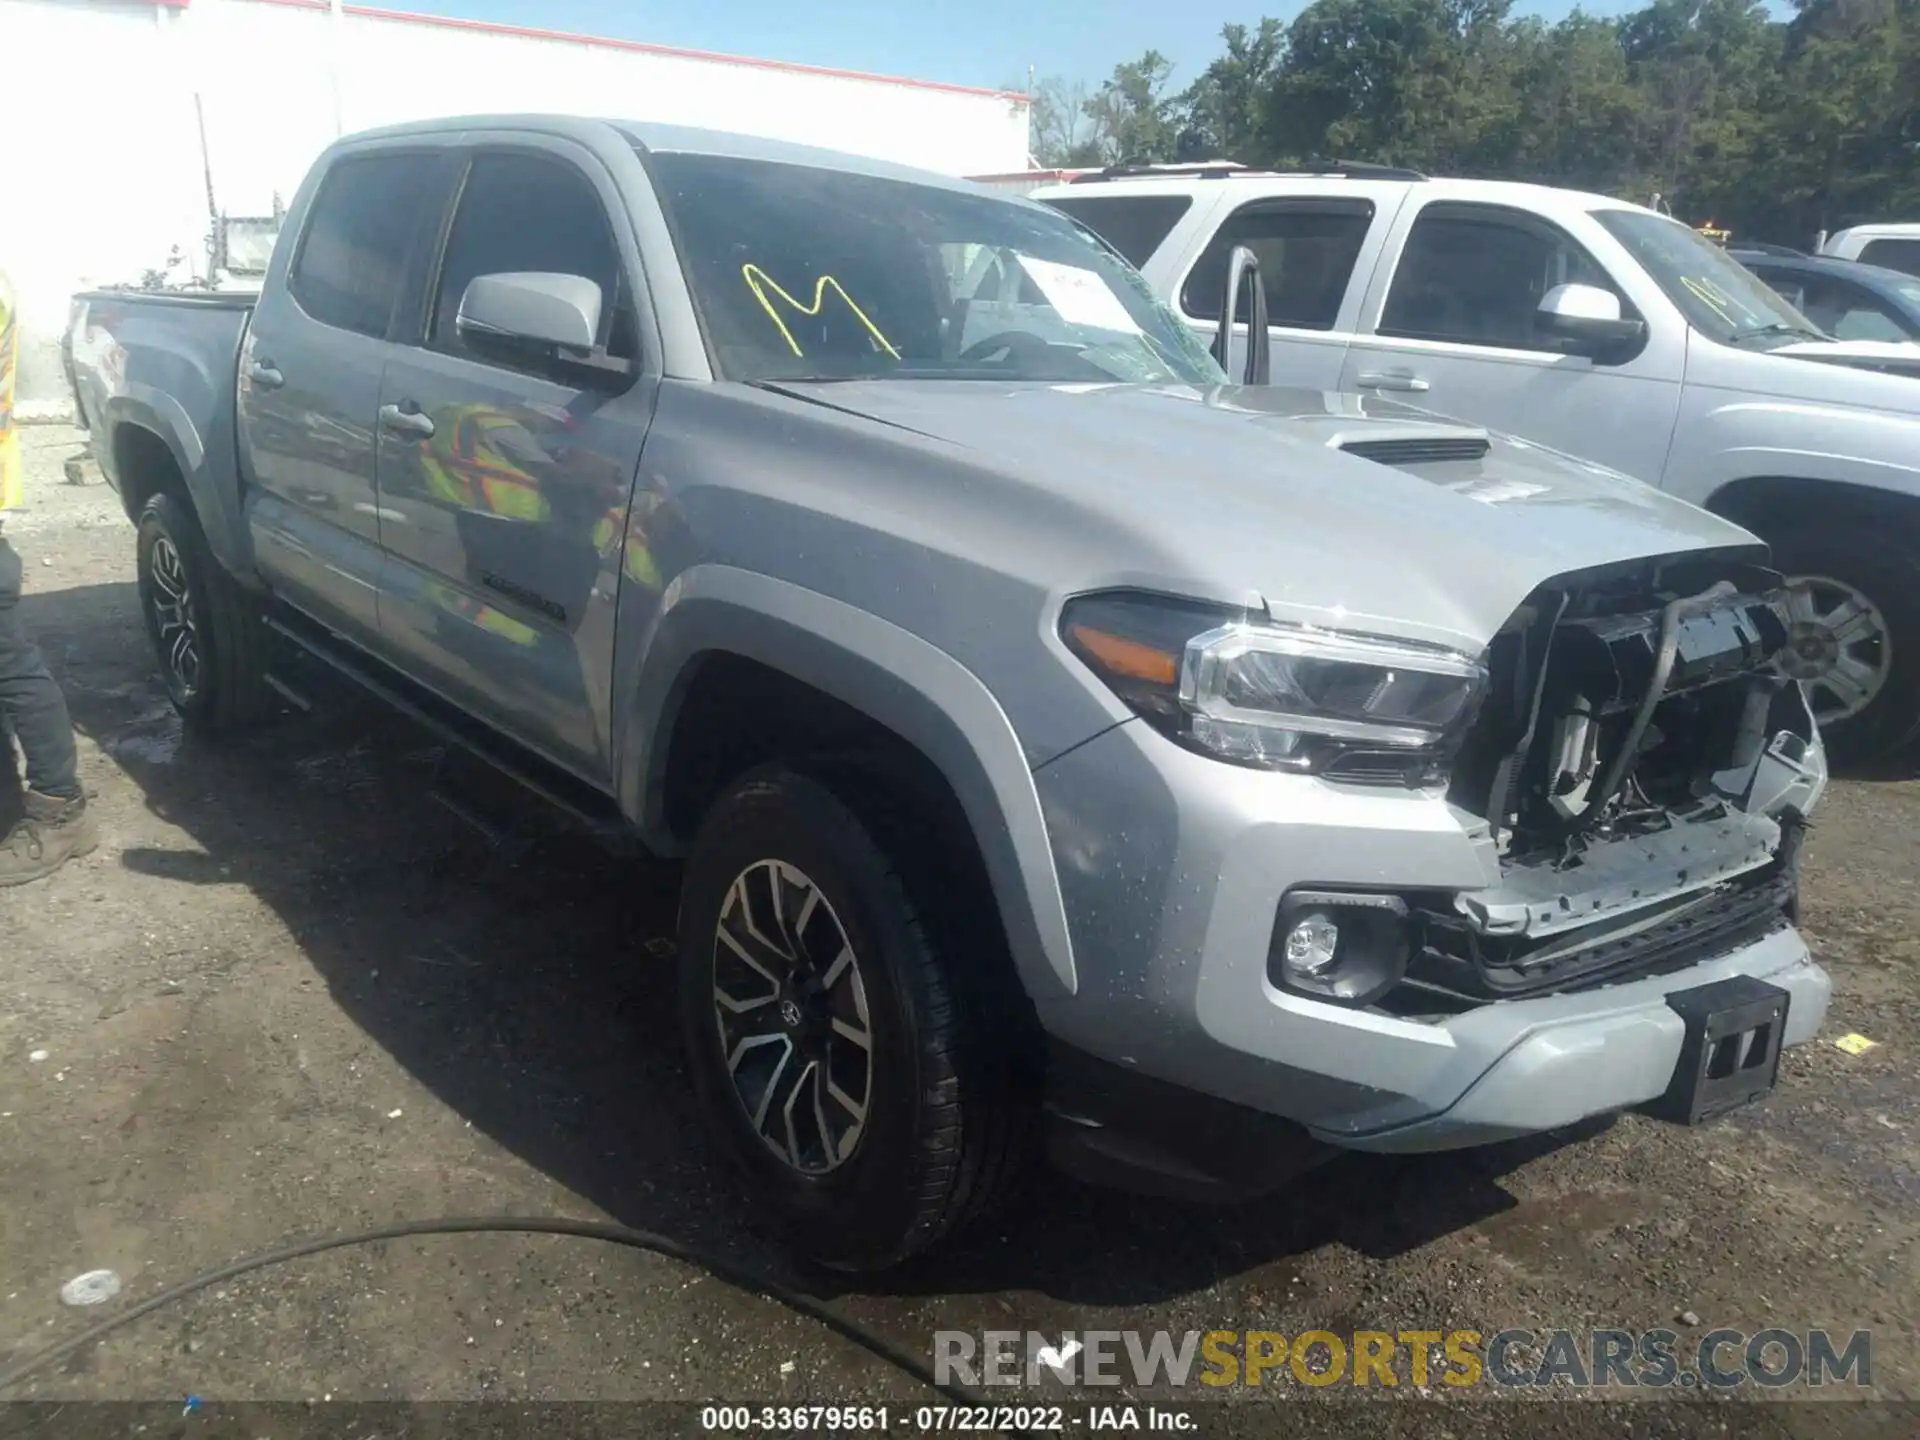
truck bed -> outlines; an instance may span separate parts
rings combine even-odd
[[[127,495],[120,473],[122,432],[132,425],[157,437],[169,450],[195,501],[216,556],[243,574],[249,549],[240,530],[239,481],[235,436],[237,359],[257,297],[253,291],[168,292],[97,290],[75,294],[62,348],[79,424],[89,431],[91,448],[108,482],[121,492],[131,512],[145,497]]]

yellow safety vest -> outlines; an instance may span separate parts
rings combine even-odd
[[[12,289],[4,272],[0,272],[0,512],[22,503],[22,479],[17,428],[14,422],[14,395],[18,334]]]

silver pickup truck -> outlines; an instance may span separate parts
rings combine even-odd
[[[1471,1145],[1634,1107],[1693,1122],[1768,1093],[1782,1052],[1820,1026],[1830,985],[1794,928],[1797,846],[1827,771],[1803,691],[1780,672],[1789,600],[1750,532],[1616,474],[1379,399],[1235,384],[1123,259],[1061,213],[939,177],[765,141],[640,125],[525,117],[449,120],[350,137],[325,153],[297,195],[258,299],[80,296],[68,342],[81,413],[138,534],[139,594],[169,690],[188,720],[215,731],[270,718],[285,654],[321,658],[562,804],[684,861],[678,956],[687,1065],[721,1145],[805,1252],[846,1267],[897,1263],[1003,1195],[1036,1144],[1080,1176],[1196,1197],[1246,1195],[1343,1148],[1399,1151]]]

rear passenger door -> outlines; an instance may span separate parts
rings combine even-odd
[[[277,253],[238,360],[239,453],[250,488],[248,511],[258,553],[283,598],[364,644],[377,638],[380,522],[376,494],[375,425],[381,375],[408,267],[439,214],[436,153],[430,150],[374,148],[347,152],[328,166],[283,256]]]
[[[1404,400],[1440,414],[1504,431],[1659,484],[1678,410],[1684,361],[1684,336],[1651,334],[1637,353],[1605,364],[1563,351],[1560,342],[1536,327],[1535,312],[1546,292],[1557,284],[1578,283],[1609,290],[1619,297],[1623,316],[1638,314],[1624,289],[1563,226],[1543,215],[1507,206],[1419,195],[1399,218],[1346,358],[1340,388]]]
[[[624,569],[634,569],[625,534],[629,500],[657,389],[657,348],[637,297],[645,294],[632,228],[611,178],[586,150],[556,138],[519,136],[470,151],[440,250],[384,375],[379,401],[379,501],[385,519],[381,614],[385,647],[407,670],[458,705],[594,784],[609,779],[608,706],[615,604]],[[478,275],[531,271],[585,276],[602,290],[598,356],[632,363],[631,375],[597,380],[567,361],[472,347],[455,323],[466,286]]]
[[[1271,338],[1270,377],[1273,384],[1337,390],[1346,349],[1386,223],[1381,208],[1390,209],[1399,197],[1390,190],[1384,195],[1291,196],[1253,199],[1232,209],[1182,273],[1174,299],[1182,317],[1210,344],[1217,334],[1229,256],[1234,246],[1245,245],[1257,258],[1266,294]],[[1230,344],[1229,374],[1244,373],[1247,324],[1236,322]]]

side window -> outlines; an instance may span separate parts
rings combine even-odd
[[[1749,264],[1750,268],[1777,294],[1789,304],[1805,313],[1809,313],[1806,306],[1807,288],[1805,278],[1799,273],[1766,266]]]
[[[1897,321],[1891,309],[1862,287],[1827,277],[1808,276],[1805,283],[1802,310],[1819,328],[1840,340],[1902,341],[1909,338],[1904,327]]]
[[[374,336],[384,335],[400,292],[408,255],[428,187],[433,158],[422,154],[392,154],[343,159],[332,166],[323,181],[286,282],[290,293],[307,315],[321,323]]]
[[[1266,293],[1271,325],[1326,331],[1333,328],[1359,254],[1374,218],[1374,204],[1364,199],[1307,200],[1254,202],[1233,214],[1214,237],[1186,279],[1181,292],[1181,308],[1193,318],[1218,320],[1231,247],[1244,244],[1255,254]]]
[[[600,194],[580,171],[558,159],[523,152],[484,152],[474,158],[449,233],[435,293],[428,343],[434,349],[456,355],[471,355],[455,327],[459,307],[468,284],[479,275],[507,272],[549,272],[582,276],[598,283],[602,292],[601,342],[616,358],[637,358],[637,319]],[[490,354],[486,363],[500,363]]]
[[[1056,198],[1043,202],[1090,227],[1136,268],[1142,268],[1191,206],[1191,197],[1180,195],[1137,195],[1133,196],[1076,196]]]
[[[1920,275],[1920,238],[1882,238],[1869,241],[1858,258],[1863,262],[1902,271],[1909,274]]]
[[[1535,311],[1547,291],[1560,284],[1580,283],[1620,293],[1597,263],[1559,227],[1524,212],[1483,205],[1434,203],[1422,210],[1411,228],[1392,281],[1378,328],[1380,334],[1484,346],[1553,352],[1561,348],[1555,338],[1535,330]],[[1624,316],[1633,313],[1625,297],[1620,297]]]

